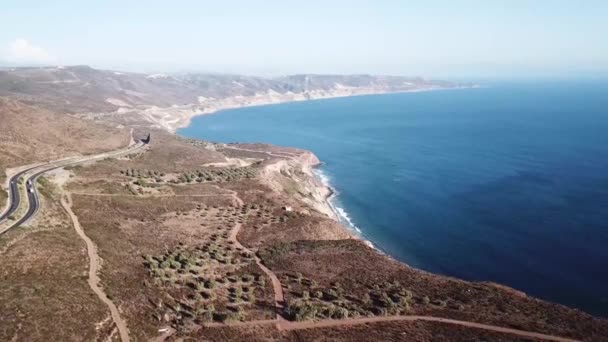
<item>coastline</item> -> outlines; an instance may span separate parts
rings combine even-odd
[[[366,235],[353,221],[349,213],[339,201],[339,192],[331,183],[331,179],[322,169],[323,162],[318,159],[312,150],[301,150],[312,155],[312,160],[306,158],[295,161],[311,179],[300,179],[292,175],[291,179],[304,188],[313,188],[317,196],[310,201],[300,198],[299,200],[310,205],[317,210],[340,224],[349,234],[365,243],[369,247],[392,259],[397,260],[381,247],[373,243],[371,238]],[[232,103],[222,106],[222,101],[230,101],[231,98],[219,100],[220,104],[186,117],[184,121],[175,121],[179,124],[174,128],[164,127],[172,133],[179,135],[179,129],[192,125],[192,119],[199,116],[215,114],[230,110],[255,107],[283,104],[294,102],[312,101],[328,99],[391,94],[427,92],[441,90],[454,90],[478,88],[480,85],[445,87],[435,86],[395,91],[378,91],[349,94],[341,94],[328,96],[308,98],[284,99],[267,101]],[[284,165],[276,165],[278,169],[292,168]]]
[[[394,258],[388,254],[381,248],[373,243],[369,237],[353,222],[348,212],[345,208],[342,207],[338,201],[339,192],[337,190],[331,183],[330,177],[320,169],[321,163],[313,169],[313,173],[319,182],[321,182],[328,192],[327,196],[325,198],[325,203],[334,214],[336,219],[340,224],[357,238],[364,242],[369,247],[391,258]]]
[[[214,114],[228,110],[290,103],[352,97],[392,94],[426,92],[444,90],[452,90],[476,88],[478,85],[466,86],[459,85],[451,87],[433,86],[399,90],[380,90],[364,89],[351,92],[323,93],[317,93],[257,94],[253,96],[243,97],[245,96],[230,97],[222,99],[205,98],[199,99],[198,109],[193,105],[186,105],[182,109],[176,106],[168,108],[156,108],[160,110],[178,110],[184,117],[165,122],[155,122],[172,133],[177,133],[178,130],[190,126],[195,117]],[[151,119],[151,115],[146,116]]]

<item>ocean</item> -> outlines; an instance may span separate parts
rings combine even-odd
[[[190,126],[179,131],[180,135],[221,142],[262,142],[310,149],[324,162],[319,171],[337,192],[334,203],[344,220],[380,250],[412,266],[432,272],[474,281],[492,281],[507,285],[534,296],[578,308],[597,315],[608,316],[608,81],[555,81],[551,82],[489,83],[479,88],[351,97],[236,109],[195,118]]]

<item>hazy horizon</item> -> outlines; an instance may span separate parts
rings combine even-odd
[[[275,1],[253,4],[243,1],[229,1],[221,4],[195,1],[126,3],[111,0],[101,4],[30,1],[4,4],[0,12],[4,29],[0,31],[0,65],[11,66],[38,65],[89,65],[95,68],[139,72],[209,72],[268,76],[305,73],[322,74],[375,74],[420,76],[430,78],[535,78],[608,77],[608,45],[603,42],[608,33],[608,2],[588,1],[582,4],[565,1],[514,1],[504,4],[475,1],[435,1],[405,4],[395,1],[377,3],[365,1],[334,1],[329,4],[318,1],[294,4]]]

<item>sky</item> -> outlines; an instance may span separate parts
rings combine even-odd
[[[469,1],[459,0],[394,1],[390,0],[362,1],[355,0],[259,1],[248,0],[196,1],[164,0],[46,1],[20,0],[6,1],[0,6],[0,65],[62,65],[85,64],[99,68],[146,72],[170,72],[193,71],[270,75],[298,73],[360,73],[462,78],[471,77],[515,77],[608,75],[608,1],[516,0]]]

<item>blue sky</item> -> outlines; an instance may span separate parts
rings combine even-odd
[[[43,1],[21,0],[4,2],[0,7],[0,61],[5,64],[88,64],[96,67],[150,72],[165,71],[209,71],[268,75],[292,73],[364,73],[459,77],[555,76],[608,74],[608,1],[513,0],[479,1],[390,1],[316,1],[244,1],[116,1]]]

